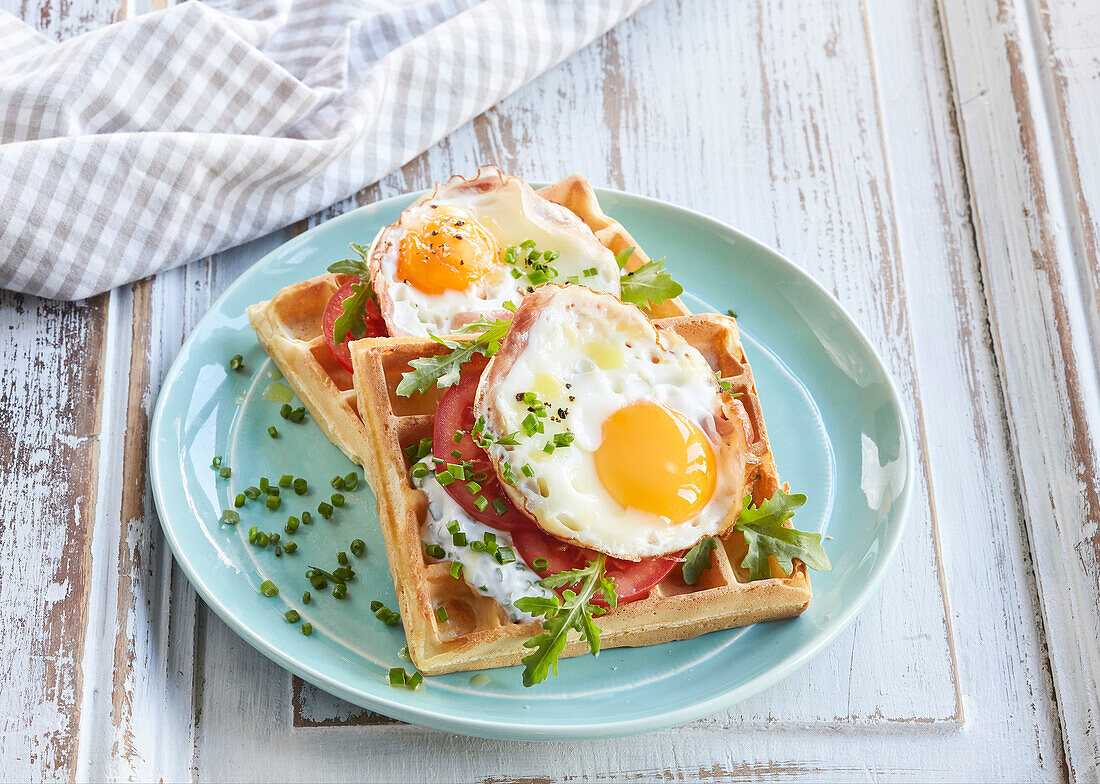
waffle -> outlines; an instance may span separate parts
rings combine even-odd
[[[412,486],[404,446],[432,434],[434,413],[442,393],[438,388],[409,398],[398,396],[395,390],[411,359],[447,351],[437,343],[419,338],[370,338],[353,342],[351,349],[359,407],[372,438],[369,451],[380,520],[411,657],[419,669],[427,675],[518,664],[528,652],[522,644],[540,630],[538,622],[512,623],[496,600],[475,594],[464,581],[450,577],[448,562],[436,561],[425,554],[420,531],[428,512],[425,494]],[[805,566],[796,561],[792,575],[786,576],[772,558],[772,578],[749,583],[747,572],[739,566],[747,549],[742,535],[734,531],[712,554],[712,565],[692,587],[684,583],[677,568],[644,599],[626,604],[599,618],[602,648],[643,646],[692,637],[715,630],[799,615],[805,609],[812,595]],[[753,431],[748,447],[759,459],[759,470],[751,477],[754,500],[758,503],[771,496],[780,485],[750,367],[745,359],[734,320],[712,314],[663,318],[657,325],[677,332],[702,353],[710,365],[728,379],[747,410]],[[585,642],[572,638],[563,655],[574,656],[588,652]],[[446,608],[448,620],[440,624],[435,613],[440,605]]]
[[[368,460],[370,441],[357,410],[351,375],[331,357],[321,330],[321,318],[328,301],[337,288],[336,275],[326,273],[282,289],[269,301],[250,306],[246,312],[261,344],[330,440],[354,462],[364,467],[370,480]],[[602,212],[593,189],[582,176],[573,175],[537,191],[545,198],[571,210],[589,226],[604,246],[617,253],[629,247],[636,247],[627,268],[632,270],[649,260],[626,230]],[[678,300],[669,300],[645,312],[654,319],[690,313]]]

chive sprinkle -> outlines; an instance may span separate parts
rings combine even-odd
[[[244,506],[246,502],[246,496],[242,493],[240,493],[235,496],[234,505],[238,508]]]
[[[268,433],[271,438],[278,438],[278,429],[274,426],[270,426],[266,429]]]
[[[220,468],[222,461],[222,456],[215,456],[212,460],[211,464],[213,468]]]
[[[439,559],[443,559],[445,556],[445,551],[439,544],[430,544],[426,546],[426,552],[429,557]]]
[[[266,500],[265,504],[268,509],[273,511],[278,510],[281,503],[281,498],[277,495],[269,495]]]
[[[283,543],[282,547],[286,552],[291,554],[295,552],[297,548],[297,543],[292,541],[287,542]]]
[[[590,277],[594,276],[598,274],[598,270],[594,267],[590,267],[583,270],[583,275],[586,277]]]
[[[242,368],[243,364],[243,355],[237,354],[230,358],[229,362],[229,366],[233,371],[238,371]]]
[[[334,493],[331,497],[331,502],[334,506],[339,507],[344,505],[345,498],[342,494],[338,493]]]
[[[255,535],[254,544],[261,548],[266,548],[270,542],[268,534],[259,530]]]
[[[389,672],[389,685],[396,687],[405,687],[407,675],[404,668],[392,668]]]
[[[271,580],[264,580],[260,586],[260,590],[263,595],[269,598],[276,596],[279,592],[278,588]]]
[[[436,612],[436,616],[439,622],[443,623],[447,621],[449,617],[445,606],[441,605]]]
[[[340,565],[347,565],[348,561],[348,557],[346,551],[339,551],[337,554],[337,560]]]
[[[344,477],[344,489],[351,491],[357,488],[359,481],[358,475],[353,472]]]
[[[284,488],[291,487],[294,477],[289,474],[285,474],[280,477],[278,484],[279,486]]]
[[[468,541],[466,532],[459,532],[452,535],[453,544],[459,547],[466,546]]]
[[[292,534],[296,532],[299,526],[299,519],[294,516],[289,516],[285,527],[285,531],[290,534]]]
[[[302,598],[303,604],[309,604],[311,600],[311,593],[308,591],[304,591]]]
[[[534,471],[530,464],[526,464],[521,467],[521,471],[525,476],[530,477],[534,477]]]
[[[269,486],[267,491],[270,496],[280,496],[281,492],[280,488],[276,486]]]
[[[330,482],[332,487],[337,490],[343,489],[344,485],[343,477],[339,476],[335,476]]]
[[[333,510],[333,506],[325,502],[321,502],[318,506],[318,512],[326,519],[332,518]]]
[[[312,523],[312,517],[310,512],[304,511],[301,516],[302,523],[308,525]]]
[[[294,408],[288,403],[284,403],[281,407],[279,413],[282,418],[287,419],[292,412]]]
[[[532,567],[537,571],[544,571],[548,569],[548,562],[546,558],[536,558],[532,563]]]
[[[480,511],[484,511],[487,506],[489,502],[487,500],[484,496],[479,495],[475,498],[474,502],[474,506]]]
[[[460,430],[457,430],[452,437],[453,442],[457,443],[461,442],[463,435],[464,431]]]
[[[423,681],[423,675],[419,672],[414,672],[413,675],[409,676],[406,681],[406,687],[411,690],[416,690]]]
[[[223,522],[230,524],[235,524],[239,523],[240,518],[239,514],[235,510],[225,509],[222,516]]]
[[[265,477],[261,477],[259,481],[259,487],[260,491],[264,492],[268,492],[270,489],[270,484],[269,480]]]
[[[251,486],[245,489],[244,494],[249,498],[253,500],[257,499],[261,493],[260,489],[254,486]]]
[[[293,624],[298,622],[301,617],[299,613],[295,609],[290,609],[284,614],[288,622]]]
[[[370,604],[370,608],[372,612],[376,612],[376,611],[384,606],[383,603],[377,600],[372,600]]]
[[[362,557],[366,550],[365,542],[361,539],[355,539],[350,543],[350,548],[353,554],[357,557]]]
[[[334,585],[332,593],[333,597],[337,599],[341,599],[345,598],[347,593],[347,589],[346,584],[342,583],[338,583]]]
[[[313,630],[312,623],[306,622],[302,624],[301,629],[303,635],[308,636],[312,634]]]
[[[457,561],[452,563],[450,569],[450,573],[453,578],[459,579],[463,568],[463,564]]]
[[[498,497],[492,503],[493,508],[498,516],[502,516],[506,513],[508,508],[507,505],[503,499]]]
[[[231,475],[231,467],[224,466],[219,469],[219,476],[222,478],[229,478]]]

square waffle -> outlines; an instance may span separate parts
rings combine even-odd
[[[246,312],[261,344],[329,439],[353,461],[368,471],[367,478],[373,482],[368,466],[369,438],[357,410],[351,375],[333,359],[322,333],[322,315],[329,300],[338,287],[335,274],[326,273],[281,289],[271,300],[250,306]],[[606,247],[616,253],[630,247],[636,248],[626,269],[631,270],[650,260],[626,230],[602,212],[592,187],[582,176],[573,175],[537,191],[541,196],[570,210],[584,221]],[[690,313],[677,298],[646,311],[654,319]]]
[[[518,664],[529,651],[522,644],[540,630],[539,622],[513,623],[494,599],[475,594],[463,580],[451,577],[448,563],[426,556],[420,533],[428,513],[426,495],[412,485],[404,447],[432,434],[434,413],[443,391],[436,389],[406,399],[394,391],[412,359],[448,350],[435,342],[420,338],[367,338],[351,344],[359,411],[370,435],[370,468],[391,571],[412,659],[425,675]],[[772,560],[772,578],[751,582],[740,564],[747,550],[742,534],[734,532],[712,554],[712,565],[693,586],[685,585],[677,568],[645,598],[622,606],[599,618],[602,648],[643,646],[692,637],[715,630],[799,615],[812,597],[806,567],[796,561],[793,575],[785,575]],[[780,485],[752,375],[742,349],[735,320],[712,314],[669,317],[655,323],[680,334],[729,382],[748,412],[753,431],[748,447],[759,459],[759,467],[752,481],[752,493],[757,504],[772,495]],[[574,656],[587,652],[587,645],[574,635],[562,656]],[[440,623],[435,612],[445,606],[448,620]]]

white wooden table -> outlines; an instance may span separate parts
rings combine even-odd
[[[630,780],[1098,780],[1100,759],[1100,479],[1100,384],[1096,361],[1100,343],[1100,152],[1100,4],[1095,0],[659,0],[381,182],[301,224],[203,261],[74,305],[0,293],[0,780],[315,780],[539,782]],[[182,340],[218,294],[249,264],[296,233],[358,204],[424,186],[482,161],[535,180],[582,172],[594,182],[683,204],[735,225],[787,254],[836,294],[871,338],[901,386],[919,445],[918,485],[911,521],[892,576],[851,627],[808,667],[731,710],[677,729],[626,739],[565,745],[488,742],[402,725],[341,702],[292,677],[244,643],[198,600],[166,548],[146,483],[146,434],[160,383]],[[61,39],[149,9],[125,0],[0,0],[46,35]]]

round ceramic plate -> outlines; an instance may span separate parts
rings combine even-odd
[[[740,232],[694,212],[621,192],[599,191],[602,207],[626,226],[652,257],[667,256],[669,270],[686,289],[684,300],[695,312],[736,310],[782,477],[809,499],[795,517],[797,528],[827,532],[832,572],[812,573],[814,598],[803,616],[646,648],[605,650],[598,658],[584,656],[561,661],[559,677],[525,690],[517,667],[485,671],[488,681],[469,672],[432,677],[415,692],[387,684],[390,667],[413,667],[398,655],[405,642],[402,627],[385,627],[368,610],[372,599],[397,607],[371,490],[362,482],[328,521],[316,513],[317,504],[328,499],[330,478],[357,470],[309,418],[297,425],[279,417],[277,374],[248,325],[245,308],[347,256],[349,242],[369,243],[416,195],[391,198],[340,216],[286,243],[258,262],[226,291],[185,342],[163,385],[150,430],[150,472],[161,523],[176,558],[205,602],[247,641],[279,664],[334,695],[398,719],[460,733],[496,738],[577,740],[625,735],[676,725],[718,711],[765,688],[804,664],[846,626],[885,576],[903,532],[913,481],[913,447],[896,389],[863,334],[830,295],[789,260]],[[249,502],[237,526],[220,523],[221,510],[233,507],[233,497],[265,476],[275,481],[284,472],[307,477],[311,490],[302,497],[285,488],[277,513]],[[355,537],[367,541],[364,557],[349,556],[357,574],[344,601],[318,589],[309,605],[301,602],[308,565],[331,570]],[[280,532],[289,515],[312,510],[314,522],[297,530],[298,552],[280,557],[248,544],[248,528]],[[314,629],[309,637],[283,617],[293,607]],[[229,479],[219,479],[210,462],[218,454],[233,471]],[[268,579],[282,590],[268,599],[258,589]],[[243,354],[244,372],[229,370],[227,359]]]

